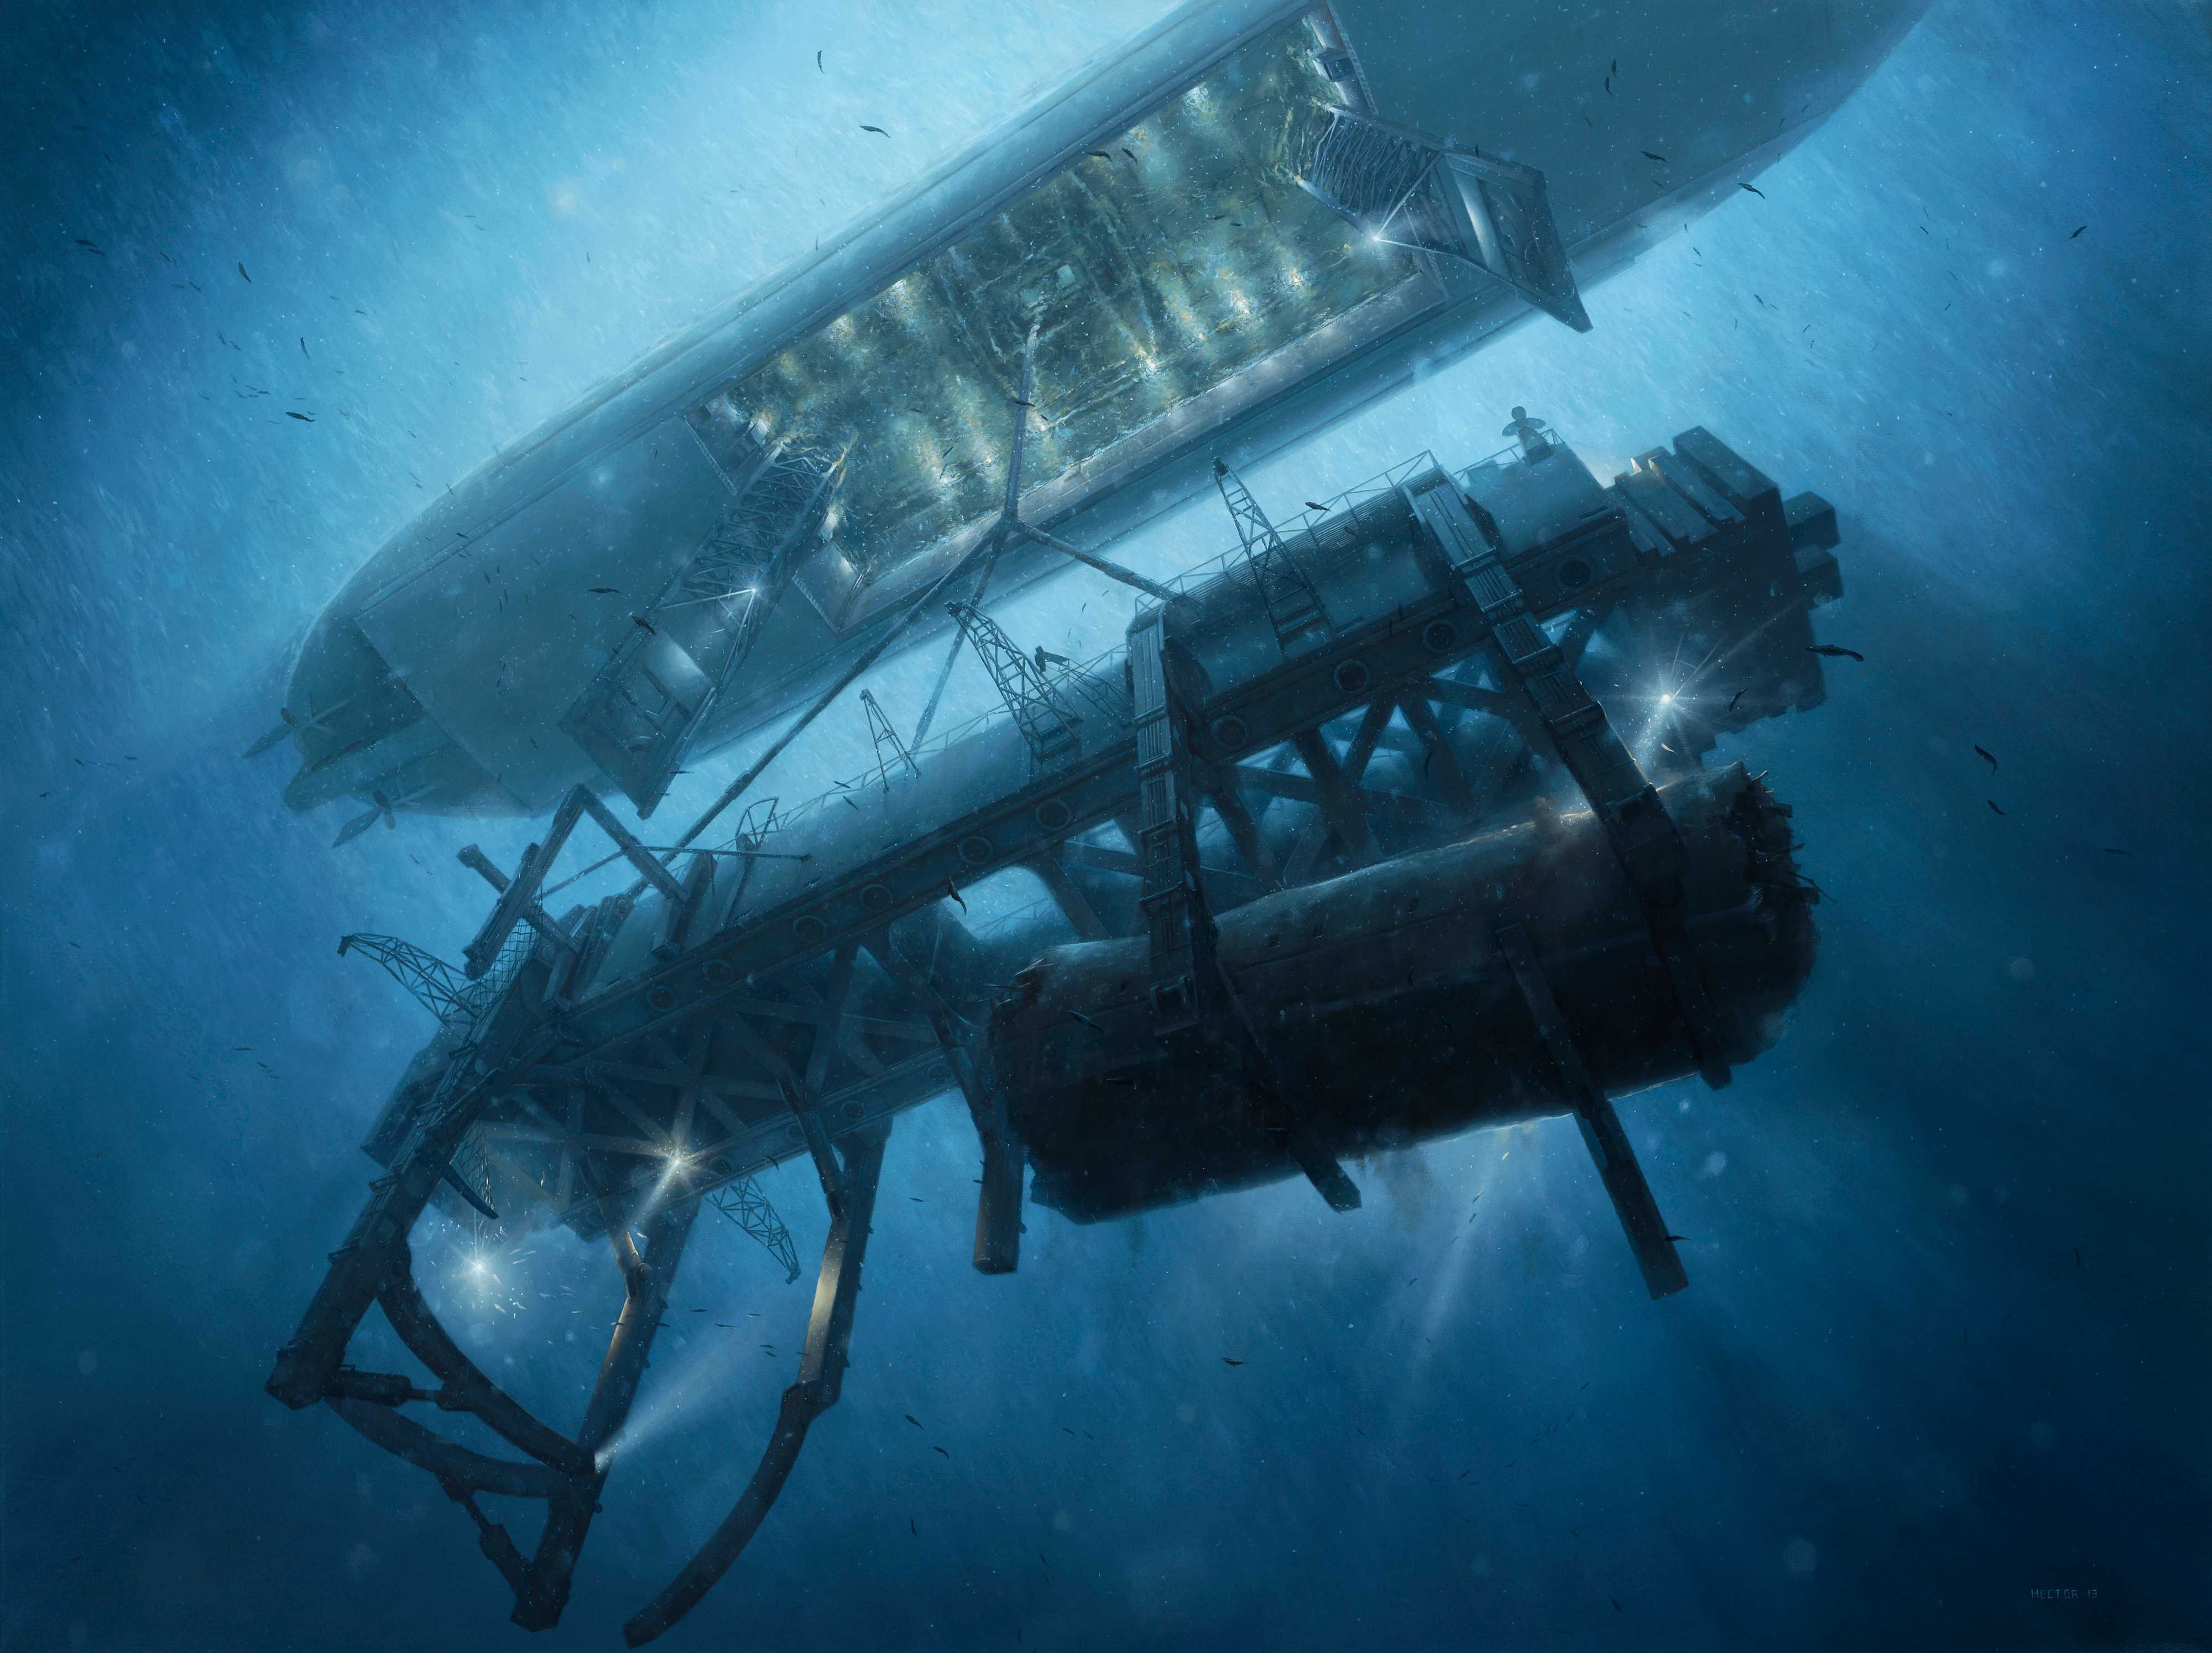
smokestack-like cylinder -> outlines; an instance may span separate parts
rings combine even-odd
[[[1272,1098],[1238,1040],[1164,1044],[1153,1034],[1144,938],[1060,947],[1023,971],[994,1009],[987,1036],[988,1070],[1036,1170],[1032,1198],[1077,1220],[1093,1220],[1299,1174],[1286,1142],[1295,1126],[1339,1157],[1395,1147],[1459,1131],[1571,1111],[1559,1070],[1496,938],[1502,927],[1523,925],[1570,1032],[1596,1083],[1613,1097],[1694,1073],[1698,1065],[1637,897],[1593,814],[1554,814],[1252,902],[1219,917],[1218,957],[1282,1090]],[[1796,872],[1787,808],[1736,766],[1676,778],[1660,790],[1686,847],[1689,932],[1712,999],[1725,1060],[1740,1065],[1771,1046],[1814,961],[1815,892]]]

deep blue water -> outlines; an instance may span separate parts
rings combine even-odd
[[[1817,624],[1868,659],[1832,663],[1830,704],[1729,747],[1792,802],[1823,905],[1821,962],[1785,1041],[1721,1094],[1679,1085],[1626,1106],[1694,1286],[1650,1304],[1571,1126],[1470,1137],[1362,1168],[1366,1208],[1337,1218],[1301,1184],[1088,1230],[1034,1211],[1021,1274],[989,1281],[968,1269],[971,1134],[949,1101],[907,1115],[893,1140],[850,1377],[764,1534],[672,1646],[2008,1648],[2210,1645],[2204,984],[2212,423],[2212,31],[2203,0],[1943,0],[1852,103],[1760,184],[1590,296],[1591,335],[1526,327],[1248,478],[1264,498],[1343,486],[1418,448],[1471,458],[1524,402],[1603,465],[1703,422],[1782,481],[1837,503],[1848,596]],[[292,645],[347,572],[443,484],[1148,15],[1091,7],[334,4],[9,8],[1,75],[0,542],[0,1021],[6,1034],[0,1644],[10,1649],[434,1649],[522,1644],[463,1514],[326,1414],[283,1413],[259,1387],[369,1173],[355,1144],[428,1023],[334,938],[368,927],[455,953],[481,913],[450,852],[471,838],[510,862],[527,827],[413,821],[333,851],[336,822],[283,811],[281,760],[236,757],[270,721]],[[671,1341],[552,1645],[604,1648],[728,1505],[764,1438],[791,1362]],[[566,1423],[597,1358],[535,1294],[588,1280],[585,1324],[616,1299],[601,1254],[551,1237],[503,1267],[520,1317],[447,1305],[493,1369]],[[758,1312],[788,1353],[806,1302],[741,1236],[702,1226],[676,1300]],[[1150,530],[1132,560],[1172,568],[1219,549],[1224,525],[1203,502]],[[824,1225],[802,1166],[767,1179],[806,1254]],[[854,766],[850,730],[793,754],[791,787]],[[823,148],[817,133],[890,106],[902,142]],[[1022,625],[1106,643],[1121,621],[1030,605]]]

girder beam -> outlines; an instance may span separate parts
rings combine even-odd
[[[556,1623],[568,1596],[575,1562],[592,1519],[611,1460],[610,1448],[628,1417],[666,1306],[668,1294],[700,1202],[687,1192],[668,1201],[647,1220],[647,1244],[639,1267],[629,1275],[625,1302],[574,1444],[592,1460],[590,1474],[565,1478],[550,1500],[547,1520],[511,1617],[524,1629],[544,1630]]]
[[[833,1220],[825,1248],[797,1382],[786,1390],[771,1441],[735,1506],[674,1580],[624,1626],[625,1641],[634,1648],[654,1639],[688,1614],[738,1559],[777,1499],[799,1456],[811,1424],[839,1398],[888,1128],[886,1122],[852,1138],[842,1174],[848,1196]]]
[[[1360,787],[1361,771],[1386,741],[1418,756],[1430,784],[1456,808],[1480,808],[1522,751],[1510,724],[1552,742],[1610,824],[1665,947],[1664,856],[1571,675],[1599,615],[1626,597],[1676,604],[1757,566],[1759,590],[1789,569],[1789,552],[1740,523],[1708,554],[1681,544],[1641,561],[1626,523],[1582,516],[1571,543],[1511,548],[1488,518],[1475,524],[1460,490],[1474,483],[1431,471],[1405,487],[1403,506],[1332,519],[1313,542],[1342,557],[1347,532],[1393,533],[1405,601],[1360,608],[1380,562],[1328,589],[1344,623],[1290,651],[1267,647],[1276,614],[1261,615],[1239,579],[1168,596],[1146,627],[1157,651],[1132,653],[1136,727],[1120,733],[1121,711],[1094,719],[1062,765],[930,814],[896,851],[727,911],[719,924],[666,922],[666,957],[611,985],[593,983],[594,951],[612,937],[610,907],[571,933],[538,905],[559,840],[592,806],[572,797],[516,881],[475,858],[501,893],[507,931],[475,949],[498,983],[526,947],[530,958],[481,1033],[407,1121],[405,1138],[271,1377],[270,1391],[295,1406],[326,1399],[363,1417],[380,1442],[430,1466],[477,1523],[483,1550],[518,1588],[518,1620],[548,1624],[556,1614],[605,1468],[599,1450],[618,1438],[674,1265],[654,1172],[635,1161],[686,1147],[731,1180],[792,1154],[801,1132],[778,1108],[746,1118],[722,1102],[800,1099],[833,1200],[832,1237],[802,1368],[755,1481],[707,1551],[629,1631],[634,1644],[659,1633],[735,1559],[781,1484],[809,1424],[836,1396],[888,1117],[942,1085],[931,1054],[884,1064],[860,1037],[933,1041],[968,1100],[984,1152],[977,1266],[1012,1267],[1020,1232],[1023,1156],[969,1057],[975,1005],[890,944],[890,929],[1006,867],[1030,863],[1074,888],[1056,851],[1146,877],[1146,896],[1171,895],[1202,921],[1208,893],[1267,887],[1267,844],[1239,788],[1316,802],[1355,853],[1373,853],[1368,819],[1440,814],[1428,800]],[[407,1230],[471,1129],[502,1142],[535,1139],[559,1153],[556,1201],[565,1212],[578,1185],[599,1203],[630,1299],[579,1440],[568,1443],[498,1395],[439,1330],[404,1325],[420,1303],[404,1278]],[[507,1465],[392,1422],[396,1404],[423,1397],[410,1379],[343,1367],[345,1343],[368,1301],[381,1299],[404,1340],[446,1383],[438,1403],[471,1413],[545,1462]],[[1516,972],[1632,1236],[1664,1225],[1637,1202],[1620,1122],[1588,1099],[1587,1076],[1540,978]],[[1357,1190],[1300,1129],[1295,1089],[1249,1026],[1256,1078],[1280,1101],[1291,1152],[1334,1205],[1356,1203]],[[558,1514],[530,1563],[473,1503],[479,1491],[547,1497]],[[869,947],[927,1023],[860,1017],[847,1006],[855,948]],[[1194,829],[1206,787],[1253,875],[1199,868]],[[1218,626],[1216,679],[1165,646],[1174,627]],[[1492,713],[1500,744],[1482,756],[1449,727],[1468,708]],[[680,883],[657,863],[641,877],[693,903],[706,886],[702,853]],[[1480,653],[1496,658],[1498,690],[1438,676]],[[1312,774],[1274,774],[1244,761],[1291,742]],[[1133,854],[1067,843],[1108,820],[1123,826]],[[750,1074],[713,1073],[704,1039],[726,1033]],[[1319,731],[1364,709],[1345,759]],[[1048,681],[1101,706],[1097,685],[1066,673]],[[841,1050],[860,1078],[825,1098]],[[1578,609],[1555,646],[1535,625]],[[1164,809],[1145,782],[1164,772],[1176,780]],[[976,565],[964,560],[915,602],[927,602]],[[678,1184],[687,1227],[702,1178]],[[702,1147],[698,1111],[730,1134]],[[1529,464],[1573,463],[1551,443]],[[665,855],[617,836],[618,855]],[[1218,1042],[1235,1031],[1217,1017],[1203,1035]],[[1389,730],[1392,707],[1404,708],[1408,732]],[[548,1002],[556,977],[577,1002]],[[630,1238],[632,1220],[649,1229],[642,1254]],[[1081,932],[1086,904],[1063,903]]]

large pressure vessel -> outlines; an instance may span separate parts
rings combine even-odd
[[[1223,1025],[1252,1032],[1164,1043],[1154,1034],[1145,936],[1051,949],[1018,974],[994,1009],[987,1032],[987,1071],[1035,1168],[1032,1198],[1078,1220],[1094,1220],[1297,1174],[1292,1137],[1340,1157],[1402,1147],[1448,1134],[1573,1111],[1564,1081],[1498,938],[1501,929],[1522,925],[1583,1060],[1600,1087],[1613,1097],[1697,1072],[1698,1063],[1636,893],[1593,814],[1545,811],[1532,820],[1253,901],[1218,917],[1218,955],[1230,994]],[[1771,1044],[1814,960],[1814,890],[1796,871],[1788,808],[1739,766],[1676,778],[1660,790],[1686,848],[1688,929],[1729,1063],[1748,1062]]]

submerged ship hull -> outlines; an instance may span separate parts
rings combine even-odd
[[[1921,9],[1917,0],[1781,7],[1715,0],[1630,45],[1596,43],[1552,8],[1244,3],[1186,7],[1100,60],[804,260],[774,274],[475,473],[377,553],[331,603],[301,651],[284,708],[302,764],[286,796],[300,810],[351,795],[403,811],[537,814],[578,782],[623,791],[648,813],[677,765],[779,717],[877,640],[904,599],[962,556],[988,527],[1003,397],[1023,318],[1048,330],[1026,520],[1098,547],[1204,487],[1214,454],[1249,461],[1288,445],[1534,312],[1520,292],[1408,247],[1363,248],[1297,188],[1302,151],[1281,134],[1331,100],[1540,171],[1558,238],[1583,285],[1603,279],[1802,140],[1868,76]],[[796,454],[836,481],[798,554],[761,555],[750,584],[665,599],[704,565],[750,475]],[[1052,553],[1021,545],[1000,560],[994,597],[1068,570]],[[682,609],[676,626],[638,624],[653,592]]]

